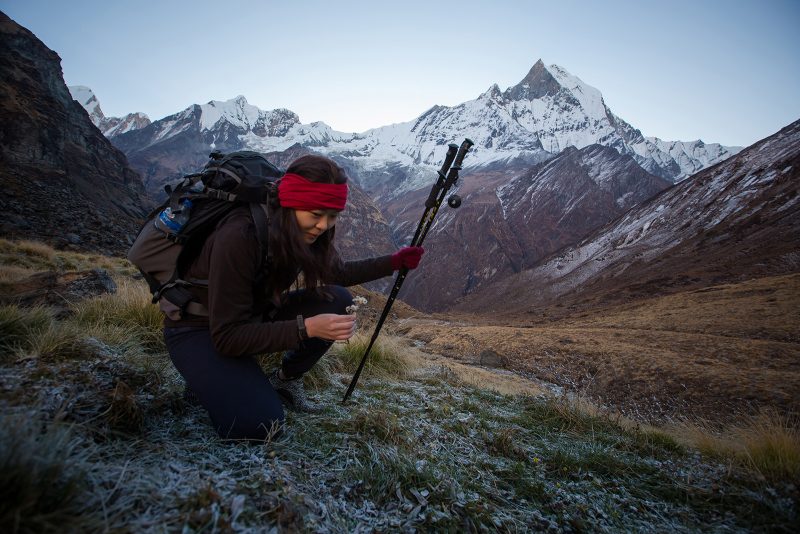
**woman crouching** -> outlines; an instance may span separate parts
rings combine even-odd
[[[284,420],[283,406],[299,411],[315,411],[320,408],[307,399],[301,378],[318,362],[335,340],[347,340],[355,333],[355,316],[345,312],[353,299],[345,288],[390,275],[401,268],[416,268],[424,251],[419,247],[405,247],[393,254],[357,261],[342,262],[333,245],[335,224],[346,203],[348,190],[346,173],[333,160],[317,155],[306,155],[295,160],[278,183],[278,205],[271,208],[268,244],[268,261],[264,261],[248,206],[236,208],[218,224],[185,274],[188,280],[208,280],[208,287],[191,287],[196,299],[207,305],[208,317],[188,315],[178,321],[165,318],[165,340],[172,362],[186,381],[187,389],[206,410],[220,438],[263,440]],[[281,365],[266,376],[254,355],[284,351]],[[299,289],[289,290],[297,282]]]

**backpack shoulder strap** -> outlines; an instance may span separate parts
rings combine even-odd
[[[250,211],[254,223],[256,235],[260,248],[260,261],[262,269],[258,269],[263,272],[263,268],[270,268],[272,261],[272,252],[269,246],[268,239],[269,234],[270,218],[269,208],[267,204],[255,203],[250,203]]]

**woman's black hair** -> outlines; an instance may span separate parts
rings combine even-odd
[[[299,272],[302,272],[302,288],[317,292],[332,268],[336,255],[332,243],[335,231],[335,227],[329,229],[318,237],[311,245],[307,244],[299,227],[293,209],[278,208],[272,220],[269,236],[269,247],[273,251],[269,277],[274,281],[273,298],[277,297],[297,280]],[[347,182],[348,178],[344,170],[331,159],[318,155],[305,155],[294,160],[285,171],[300,175],[312,182],[342,184]]]

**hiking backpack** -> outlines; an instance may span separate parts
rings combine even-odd
[[[193,300],[190,286],[207,286],[208,280],[184,280],[184,275],[191,263],[199,254],[206,239],[219,223],[238,206],[249,205],[259,244],[262,267],[269,264],[269,252],[267,244],[270,201],[277,198],[276,181],[285,173],[256,151],[238,151],[226,155],[216,151],[210,154],[210,160],[200,172],[186,175],[175,187],[165,186],[169,199],[151,212],[128,253],[128,258],[140,271],[147,282],[153,297],[153,303],[158,303],[161,310],[170,319],[179,320],[187,314],[207,316],[208,312],[202,304]],[[160,215],[165,212],[182,216],[186,222],[175,231],[164,225]]]

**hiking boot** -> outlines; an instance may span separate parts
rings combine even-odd
[[[275,369],[268,377],[270,383],[280,397],[284,405],[288,408],[294,411],[312,413],[321,411],[322,407],[309,401],[304,389],[302,377],[284,380],[278,377],[279,370]]]

